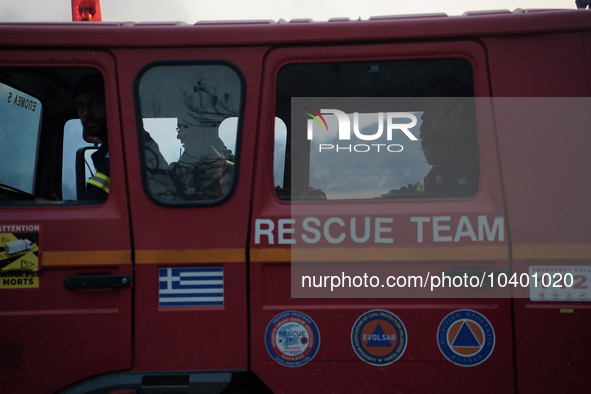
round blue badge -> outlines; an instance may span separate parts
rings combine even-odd
[[[320,335],[316,324],[310,317],[303,313],[295,311],[288,311],[282,313],[271,320],[267,327],[265,335],[265,342],[266,348],[271,358],[280,364],[287,367],[299,367],[311,361],[318,352],[320,341]]]
[[[398,360],[405,351],[407,343],[407,333],[404,325],[398,317],[392,313],[386,310],[371,310],[361,315],[356,321],[353,326],[351,334],[351,340],[353,349],[359,358],[365,362],[375,366],[383,366],[388,365]]]
[[[493,327],[486,317],[480,313],[473,310],[464,309],[462,310],[457,310],[447,315],[440,323],[437,334],[437,343],[442,354],[451,362],[459,366],[470,367],[478,365],[482,363],[492,354],[495,343],[495,336]]]

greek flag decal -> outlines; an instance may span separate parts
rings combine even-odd
[[[224,302],[223,267],[205,267],[201,268],[159,268],[159,307],[204,306],[223,306]]]

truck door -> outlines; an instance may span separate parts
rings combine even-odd
[[[264,82],[259,164],[257,168],[250,246],[252,360],[252,369],[274,390],[284,392],[388,391],[411,392],[455,391],[462,384],[488,392],[513,392],[511,304],[506,289],[491,289],[490,282],[510,272],[503,203],[490,105],[483,97],[489,96],[484,50],[472,41],[434,44],[345,46],[278,49],[268,55]],[[433,138],[435,127],[449,139]],[[461,125],[455,121],[466,116],[472,120]],[[454,130],[441,131],[451,124]]]
[[[131,176],[129,180],[131,215],[136,258],[135,337],[134,351],[137,371],[189,371],[247,370],[246,254],[252,161],[254,153],[254,125],[247,125],[245,76],[257,69],[255,51],[225,51],[202,48],[198,50],[130,50],[120,53],[121,94],[124,101],[135,104],[136,113],[124,118],[127,157]],[[257,90],[253,89],[248,103],[257,103]],[[253,106],[250,113],[257,114]]]
[[[129,368],[131,364],[131,255],[123,157],[120,138],[119,107],[113,57],[100,51],[24,50],[2,52],[0,63],[0,163],[0,248],[1,255],[0,270],[0,367],[3,392],[55,392],[91,376]],[[95,91],[104,101],[110,148],[110,190],[106,200],[84,200],[85,186],[83,181],[80,195],[76,193],[76,150],[85,147],[96,150],[93,143],[85,143],[73,98],[75,87],[80,79],[91,73],[100,75],[104,83],[103,92]]]
[[[529,275],[529,282],[520,287],[513,300],[518,386],[521,393],[550,392],[587,392],[591,390],[591,383],[588,372],[591,367],[591,343],[585,338],[591,319],[591,256],[589,223],[591,215],[586,196],[591,192],[590,182],[582,181],[591,164],[588,148],[591,143],[591,116],[588,110],[591,104],[591,91],[589,83],[590,34],[586,31],[563,34],[541,34],[537,36],[520,36],[486,41],[495,99],[495,114],[511,237],[513,268],[518,275]],[[552,75],[545,84],[539,84],[541,75]],[[506,61],[508,56],[520,67],[509,66]],[[537,64],[545,64],[533,74]]]

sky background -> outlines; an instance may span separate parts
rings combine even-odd
[[[529,9],[550,8],[575,9],[574,0],[478,0],[474,1],[460,0],[452,1],[430,0],[415,1],[357,0],[301,0],[295,1],[283,0],[216,0],[212,1],[200,0],[101,0],[102,21],[121,22],[132,21],[136,22],[179,21],[190,23],[205,20],[290,20],[303,18],[324,21],[333,18],[347,17],[351,19],[367,19],[372,16],[432,13],[445,13],[449,15],[460,15],[467,11],[492,10],[507,9],[512,11],[518,8]],[[52,22],[71,21],[71,0],[0,0],[0,22],[48,21]]]

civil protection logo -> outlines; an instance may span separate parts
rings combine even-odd
[[[440,323],[437,334],[437,343],[442,354],[451,362],[459,366],[470,367],[478,365],[485,361],[492,354],[495,343],[495,336],[493,327],[483,314],[475,311],[466,309],[462,310],[457,310],[447,315]]]
[[[318,352],[320,341],[320,335],[316,324],[310,317],[303,313],[295,311],[288,311],[276,316],[270,321],[267,327],[265,335],[265,343],[267,351],[273,360],[282,365],[288,367],[299,367],[311,361]]]
[[[390,312],[385,310],[371,310],[361,315],[356,321],[353,326],[351,334],[351,341],[353,349],[360,359],[369,364],[376,366],[383,366],[388,365],[398,360],[405,351],[408,339],[406,329],[403,323],[397,316]]]

